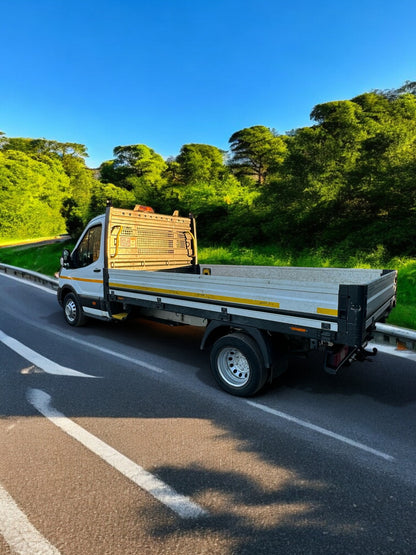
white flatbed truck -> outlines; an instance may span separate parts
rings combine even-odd
[[[124,320],[132,313],[171,324],[201,326],[205,328],[201,348],[209,350],[212,371],[219,385],[227,392],[241,396],[254,395],[269,381],[286,371],[289,353],[318,349],[324,351],[324,369],[335,374],[344,364],[376,353],[364,351],[377,322],[383,321],[395,305],[397,273],[392,270],[222,265],[198,264],[195,218],[155,214],[150,208],[138,206],[132,211],[107,206],[106,213],[89,222],[72,252],[64,251],[59,278],[58,297],[68,324],[75,327],[84,324],[87,319]]]

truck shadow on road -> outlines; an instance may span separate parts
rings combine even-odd
[[[142,505],[137,505],[137,525],[160,544],[160,553],[181,552],[238,554],[277,553],[346,554],[383,552],[382,546],[387,546],[386,553],[411,553],[416,539],[413,510],[403,510],[407,491],[401,482],[380,479],[381,474],[362,467],[349,458],[320,449],[309,442],[298,438],[294,440],[284,426],[279,430],[262,425],[262,419],[244,415],[244,401],[230,397],[216,390],[211,381],[211,395],[202,395],[196,399],[195,393],[164,377],[116,374],[110,379],[89,379],[52,376],[34,371],[23,374],[17,371],[3,376],[0,396],[1,418],[9,420],[17,414],[33,418],[41,416],[26,401],[27,388],[38,388],[51,394],[53,406],[133,459],[182,494],[190,497],[208,511],[207,516],[193,520],[184,520],[152,503],[144,510]],[[307,366],[293,369],[298,376],[286,377],[281,385],[272,387],[259,398],[262,402],[268,397],[295,388],[290,380],[301,381],[300,391],[307,391],[309,375]],[[313,393],[324,393],[330,385],[319,379]],[[59,449],[51,445],[50,457],[59,456]],[[2,444],[7,445],[4,434]],[[394,544],[394,551],[387,548]]]
[[[246,473],[211,470],[202,467],[181,469],[169,467],[157,468],[158,475],[172,483],[185,484],[184,492],[195,499],[200,497],[215,506],[219,504],[220,508],[203,519],[184,522],[166,520],[160,523],[160,515],[155,512],[139,515],[140,520],[145,517],[147,522],[156,523],[147,528],[151,535],[162,542],[171,537],[185,538],[190,534],[195,534],[197,538],[210,538],[212,547],[196,553],[263,554],[324,554],[393,553],[387,546],[394,544],[396,551],[404,554],[411,553],[414,531],[410,518],[399,533],[391,523],[402,513],[397,497],[387,512],[383,502],[387,491],[377,483],[364,484],[372,490],[372,500],[378,499],[375,506],[370,497],[358,495],[352,491],[346,497],[343,482],[351,474],[348,465],[344,468],[343,477],[327,474],[311,466],[305,471],[304,462],[294,463],[290,448],[285,454],[280,450],[278,457],[270,457],[267,462],[280,472],[280,479],[270,473],[268,486],[264,486]]]
[[[289,371],[273,382],[264,392],[270,395],[281,395],[284,390],[303,392],[312,395],[323,395],[329,398],[336,397],[339,403],[344,403],[350,397],[368,398],[380,403],[394,407],[402,407],[416,402],[416,367],[415,362],[380,353],[375,357],[363,362],[356,362],[351,365],[341,369],[337,375],[327,374],[323,369],[322,355],[318,353],[312,353],[307,358],[293,357],[290,361]]]
[[[290,392],[302,392],[313,395],[338,396],[341,403],[347,398],[355,396],[372,399],[377,402],[394,407],[406,406],[416,401],[416,365],[413,361],[382,353],[364,362],[355,362],[351,365],[343,367],[336,376],[325,373],[323,369],[323,353],[311,352],[306,357],[292,355],[289,360],[289,370],[266,387],[260,396],[286,397]],[[200,344],[203,334],[203,329],[190,326],[170,326],[137,318],[131,321],[119,323],[111,323],[94,321],[85,327],[71,331],[84,341],[94,341],[101,338],[106,342],[145,353],[154,360],[161,356],[167,361],[173,361],[179,365],[192,366],[198,368],[196,375],[201,382],[208,386],[217,388],[209,369],[209,352],[200,350]],[[51,324],[67,330],[59,314],[51,316]]]

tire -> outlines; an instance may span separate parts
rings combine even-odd
[[[216,380],[222,389],[231,394],[242,397],[251,396],[258,392],[265,384],[267,377],[267,372],[263,360],[256,342],[248,335],[241,333],[234,333],[222,337],[215,342],[211,349],[210,358],[211,369]]]
[[[82,309],[82,307],[76,295],[72,293],[68,293],[65,297],[63,305],[65,319],[68,324],[75,327],[83,326],[86,322],[87,319]]]

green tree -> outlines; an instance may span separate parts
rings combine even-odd
[[[175,157],[169,157],[166,161],[167,166],[164,175],[166,182],[168,186],[172,186],[179,183],[181,179],[180,172],[180,165],[177,161]]]
[[[100,178],[105,183],[111,183],[118,187],[122,187],[129,191],[133,191],[137,203],[154,205],[160,203],[160,188],[165,184],[164,173],[167,168],[167,164],[160,155],[146,145],[137,144],[126,146],[118,146],[114,148],[114,160],[104,162],[100,167]]]
[[[110,177],[113,183],[129,190],[133,188],[131,184],[130,178],[136,178],[155,185],[159,183],[162,179],[162,174],[166,170],[167,166],[163,158],[152,149],[145,145],[140,144],[125,146],[118,146],[114,148],[114,160],[105,162],[100,168],[102,181],[107,181]]]
[[[90,204],[92,197],[92,191],[97,182],[91,170],[87,167],[82,159],[69,155],[64,155],[62,162],[63,167],[70,180],[70,187],[67,198],[63,200],[62,213],[66,220],[67,230],[73,237],[77,237],[82,231],[89,218],[90,208]]]
[[[165,173],[167,184],[160,190],[163,206],[163,211],[168,212],[178,209],[183,215],[192,212],[197,218],[199,234],[205,240],[228,242],[237,239],[239,224],[243,230],[247,229],[238,222],[237,213],[249,210],[257,193],[252,183],[242,185],[231,172],[229,167],[225,163],[225,152],[216,147],[211,145],[190,143],[182,146],[180,153],[175,159],[168,160],[168,167]]]
[[[180,153],[176,159],[178,166],[179,181],[183,184],[188,185],[192,185],[198,183],[208,183],[212,181],[219,180],[226,176],[229,172],[224,163],[225,152],[216,147],[204,144],[196,144],[192,143],[182,146]]]
[[[66,143],[40,138],[35,139],[29,138],[6,138],[2,145],[2,150],[15,150],[24,152],[30,155],[47,155],[60,157],[61,159],[66,156],[70,156],[84,159],[88,156],[86,147],[82,144],[66,142]]]
[[[122,181],[120,174],[116,170],[114,166],[116,161],[112,160],[109,160],[102,163],[99,168],[99,175],[101,183],[118,183]]]
[[[89,207],[88,219],[90,219],[105,212],[107,200],[111,200],[112,205],[116,207],[128,208],[132,209],[136,203],[135,200],[134,193],[123,188],[114,185],[110,183],[105,184],[98,181],[96,181],[92,188],[91,199]]]
[[[247,176],[256,181],[258,185],[262,185],[267,181],[268,176],[278,171],[279,167],[284,159],[286,148],[285,138],[277,134],[272,130],[264,126],[255,126],[243,129],[233,134],[229,140],[232,155],[229,164],[236,176],[241,178]]]

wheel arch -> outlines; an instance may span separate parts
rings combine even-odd
[[[244,333],[251,337],[256,342],[266,368],[270,370],[273,360],[272,349],[270,341],[266,331],[248,326],[242,326],[234,327],[224,322],[214,320],[209,322],[205,330],[200,347],[202,351],[206,348],[211,348],[214,343],[223,336],[236,332]]]
[[[78,297],[77,293],[72,286],[68,285],[64,285],[63,287],[58,289],[58,301],[61,306],[63,305],[66,296],[70,293],[74,294]]]

